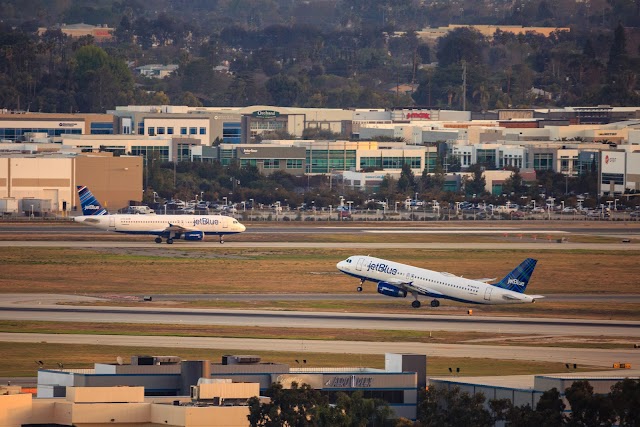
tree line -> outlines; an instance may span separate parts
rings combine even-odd
[[[456,427],[460,426],[493,427],[499,422],[510,426],[531,427],[547,426],[551,427],[636,426],[640,424],[640,380],[625,379],[612,386],[610,392],[598,395],[588,381],[576,381],[564,391],[567,406],[560,392],[555,388],[543,393],[534,408],[528,404],[518,406],[508,399],[492,399],[488,401],[482,393],[471,394],[461,391],[459,387],[431,387],[419,393],[417,418],[415,422],[402,418],[393,418],[393,413],[388,404],[382,400],[364,398],[361,390],[351,394],[337,393],[332,399],[306,384],[293,383],[290,389],[286,389],[280,384],[274,383],[264,393],[270,400],[262,402],[258,397],[250,398],[248,420],[252,427],[294,426],[299,427],[361,427],[370,426]]]
[[[102,112],[120,104],[168,104],[222,106],[270,105],[327,108],[386,108],[413,105],[481,111],[490,109],[540,106],[593,105],[638,105],[638,82],[639,57],[637,37],[628,34],[640,11],[639,3],[617,0],[601,1],[603,20],[595,20],[594,10],[570,9],[541,0],[490,9],[485,1],[421,2],[377,0],[364,2],[332,2],[248,1],[242,9],[237,2],[220,2],[214,7],[205,1],[160,0],[152,5],[142,2],[56,1],[26,0],[34,9],[8,1],[0,4],[4,19],[0,26],[0,104],[3,108],[47,112]],[[516,35],[502,30],[489,38],[470,28],[454,29],[435,43],[419,38],[416,31],[439,21],[446,16],[448,22],[539,25],[544,23],[571,26],[571,32],[559,31],[548,37],[534,33]],[[97,47],[91,37],[70,40],[54,24],[70,19],[92,23],[99,18],[115,27],[114,40]],[[178,72],[162,80],[133,76],[132,67],[150,63],[179,64]],[[312,22],[281,19],[296,13],[314,13]],[[400,84],[413,84],[418,89],[411,95],[396,87]],[[476,18],[495,14],[494,21]],[[39,25],[50,29],[38,36]],[[463,89],[463,69],[466,74],[466,85]],[[319,18],[331,14],[327,22]],[[584,1],[574,7],[585,7]],[[461,9],[466,19],[458,16]]]

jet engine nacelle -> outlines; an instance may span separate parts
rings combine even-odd
[[[188,231],[190,232],[185,232],[182,237],[184,240],[191,241],[202,241],[204,238],[204,232],[200,231]]]
[[[407,294],[407,291],[391,284],[386,282],[378,282],[377,292],[384,295],[392,297],[400,297],[404,298]]]

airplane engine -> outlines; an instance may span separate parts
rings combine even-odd
[[[184,240],[191,241],[200,241],[204,240],[204,232],[200,231],[191,231],[189,232],[185,232],[182,237]]]
[[[392,297],[400,297],[404,298],[407,294],[407,291],[391,284],[386,282],[378,282],[377,292],[381,294]]]

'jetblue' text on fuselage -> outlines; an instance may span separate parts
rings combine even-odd
[[[369,263],[367,266],[367,271],[374,271],[386,273],[391,275],[395,275],[399,274],[399,272],[396,268],[392,268],[388,265],[383,263]]]
[[[194,224],[193,223],[194,226],[201,225],[217,225],[219,224],[219,220],[215,219],[211,219],[204,217],[205,218],[195,219],[193,220]]]

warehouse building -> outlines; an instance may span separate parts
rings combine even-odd
[[[88,154],[0,154],[0,200],[10,201],[2,205],[12,207],[10,211],[0,212],[0,214],[24,214],[36,216],[66,213],[73,210],[77,210],[80,205],[76,190],[77,185],[87,185],[97,198],[110,210],[116,210],[128,206],[130,200],[140,201],[142,197],[142,158],[137,156],[127,156],[113,157],[111,153]]]
[[[146,396],[187,396],[192,388],[201,378],[213,380],[230,379],[235,383],[257,383],[262,393],[274,382],[282,383],[286,387],[295,382],[309,384],[334,400],[338,392],[350,393],[360,390],[368,398],[374,397],[384,399],[399,417],[415,419],[418,390],[426,385],[426,355],[386,353],[385,358],[385,369],[361,368],[292,368],[287,364],[262,362],[260,356],[232,355],[224,356],[219,364],[208,361],[184,361],[174,356],[132,356],[130,364],[118,363],[110,364],[96,363],[94,369],[39,369],[38,374],[38,398],[60,398],[65,396],[68,387],[79,387],[144,386]]]

